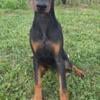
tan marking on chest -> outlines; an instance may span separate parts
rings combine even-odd
[[[34,51],[35,52],[38,50],[36,49],[42,48],[42,43],[38,41],[38,42],[31,41],[32,48]]]
[[[53,53],[56,55],[58,55],[60,51],[61,46],[60,43],[53,43],[51,44],[53,51]]]

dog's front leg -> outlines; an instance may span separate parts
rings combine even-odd
[[[32,100],[42,100],[42,92],[41,79],[41,72],[40,68],[41,70],[41,65],[36,62],[38,61],[34,60],[34,70],[35,84],[35,92],[34,96]]]
[[[60,87],[59,91],[60,89],[60,100],[69,100],[68,93],[68,91],[66,89],[66,81],[65,72],[65,68],[64,59],[63,61],[62,57],[58,56],[56,56],[56,59],[55,57],[57,66],[59,78]]]

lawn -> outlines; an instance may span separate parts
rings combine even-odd
[[[67,80],[67,83],[68,89],[70,93],[70,100],[100,100],[100,9],[96,9],[84,8],[85,9],[79,8],[69,8],[57,7],[56,10],[56,14],[57,18],[61,24],[63,29],[64,41],[64,47],[66,51],[70,56],[70,59],[78,66],[84,70],[86,74],[83,80],[77,77],[72,73]],[[32,11],[28,10],[13,10],[5,9],[7,10],[0,9],[0,100],[30,100],[30,99],[34,93],[33,90],[34,86],[33,71],[32,59],[31,58],[32,54],[29,43],[29,30],[31,26],[33,18],[33,14]],[[55,72],[48,71],[48,73],[44,76],[43,81],[43,91],[45,98],[45,100],[59,100],[58,92],[58,88],[59,84],[58,83]]]

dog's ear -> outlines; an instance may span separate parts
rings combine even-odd
[[[27,0],[30,2],[28,3],[30,8],[32,8],[33,11],[34,9],[34,0]]]
[[[65,4],[66,4],[66,0],[62,0],[62,3]]]

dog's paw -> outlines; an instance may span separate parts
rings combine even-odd
[[[75,70],[75,74],[80,77],[83,78],[85,75],[84,71],[80,69],[76,68]]]
[[[42,96],[37,94],[35,94],[32,98],[31,100],[42,100]]]
[[[41,85],[36,85],[35,88],[35,93],[32,99],[33,100],[42,100],[42,90]]]
[[[69,100],[69,94],[67,93],[60,93],[60,100]]]

